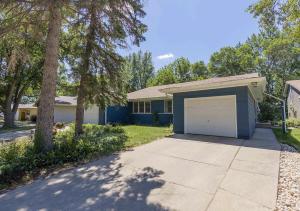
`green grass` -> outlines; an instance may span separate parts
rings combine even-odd
[[[127,137],[128,135],[128,140],[125,144],[126,147],[132,147],[148,143],[155,140],[172,134],[171,129],[170,127],[164,127],[146,126],[129,125],[127,126],[120,126],[125,130]]]
[[[300,153],[300,129],[298,128],[293,129],[289,129],[287,134],[283,134],[281,129],[278,128],[274,129],[273,130],[279,142],[290,145],[297,149]]]

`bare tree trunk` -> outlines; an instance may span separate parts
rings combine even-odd
[[[4,121],[3,128],[11,128],[15,127],[14,120],[15,113],[10,109],[5,109],[4,112]]]
[[[12,113],[12,104],[14,91],[16,87],[16,78],[18,74],[18,71],[17,73],[14,77],[15,80],[8,86],[7,91],[5,98],[6,98],[4,104],[4,112],[3,110],[4,116],[4,123],[3,127],[7,128],[11,128],[15,126],[14,123],[14,116]]]
[[[83,133],[83,129],[82,127],[84,120],[84,108],[86,89],[87,84],[88,72],[90,68],[90,58],[92,54],[93,43],[95,38],[95,29],[96,17],[96,13],[94,5],[93,5],[95,1],[93,1],[90,10],[89,8],[90,16],[90,20],[91,18],[90,25],[88,31],[86,43],[86,48],[83,56],[82,57],[82,64],[80,85],[79,85],[77,101],[76,114],[75,131],[75,135],[76,137]]]
[[[49,16],[48,31],[46,43],[45,62],[44,61],[43,73],[42,86],[39,101],[37,120],[37,131],[35,137],[35,146],[40,150],[49,150],[53,147],[53,142],[52,140],[53,136],[52,132],[54,119],[54,111],[55,95],[57,74],[58,64],[59,42],[59,36],[61,25],[61,13],[59,1],[55,0],[51,4],[49,8]]]

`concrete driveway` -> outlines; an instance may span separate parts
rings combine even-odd
[[[228,211],[233,210],[274,210],[276,202],[280,149],[271,130],[258,128],[252,140],[241,140],[226,138],[190,135],[177,135],[171,138],[165,138],[120,154],[116,154],[82,166],[40,180],[0,195],[0,210],[137,210],[224,210]]]

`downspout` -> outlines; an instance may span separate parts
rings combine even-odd
[[[282,129],[283,133],[287,133],[286,120],[286,109],[285,111],[286,104],[285,100],[279,98],[267,93],[263,93],[266,95],[281,102],[282,112]]]

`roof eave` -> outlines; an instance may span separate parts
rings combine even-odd
[[[142,101],[142,100],[144,101],[149,100],[147,101],[155,100],[159,100],[172,99],[172,95],[165,95],[167,96],[159,97],[150,97],[134,98],[129,98],[128,99],[127,98],[128,102],[138,101]]]
[[[161,92],[168,94],[172,94],[176,93],[193,91],[210,89],[214,89],[231,87],[238,86],[247,86],[252,82],[265,82],[265,78],[263,77],[258,77],[260,78],[255,78],[239,80],[231,81],[218,82],[209,84],[201,85],[195,85],[184,87],[172,87],[168,88],[160,89]]]

